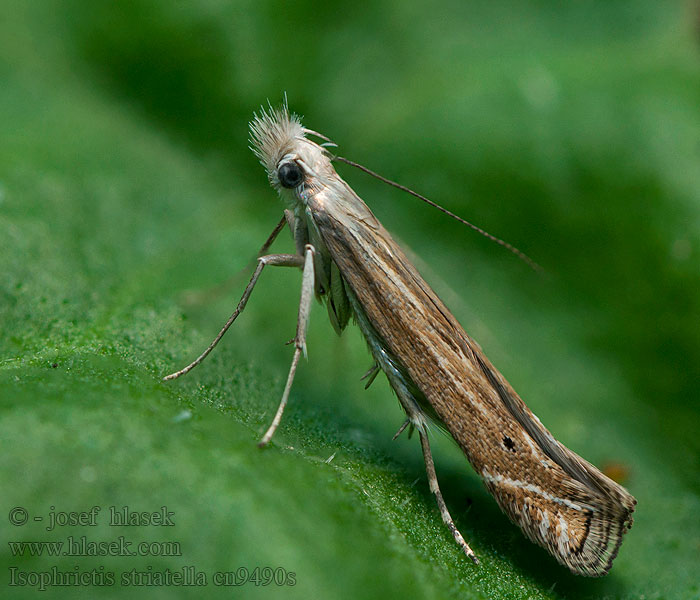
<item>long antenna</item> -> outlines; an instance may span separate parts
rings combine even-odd
[[[333,155],[331,160],[342,162],[358,169],[383,182],[410,194],[442,212],[454,219],[466,225],[483,236],[492,241],[505,248],[522,260],[537,272],[545,272],[542,267],[523,252],[507,242],[491,234],[479,227],[469,222],[434,202],[407,187],[386,178],[360,164],[343,157]]]

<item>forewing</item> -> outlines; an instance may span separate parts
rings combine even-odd
[[[623,533],[631,526],[635,499],[594,467],[555,440],[481,352],[364,204],[340,178],[307,202],[319,232],[346,284],[352,291],[389,351],[397,358],[466,455],[504,511],[535,542],[547,548],[557,560],[579,574],[597,576],[607,573],[620,545]]]

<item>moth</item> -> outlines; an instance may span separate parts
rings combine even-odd
[[[332,326],[339,335],[353,317],[366,340],[375,365],[367,372],[368,386],[380,370],[386,375],[407,417],[396,436],[408,426],[419,433],[430,489],[436,497],[441,517],[466,555],[478,564],[476,556],[457,529],[440,492],[428,437],[428,423],[435,422],[452,436],[503,511],[534,542],[546,548],[557,561],[578,575],[601,576],[608,572],[631,523],[636,500],[625,489],[555,439],[471,339],[363,201],[334,170],[330,139],[304,127],[297,116],[289,113],[286,102],[278,109],[263,110],[250,124],[252,149],[266,170],[268,179],[285,204],[285,214],[260,251],[255,271],[234,313],[205,352],[187,367],[164,378],[173,379],[187,373],[206,357],[244,308],[265,265],[294,267],[302,269],[302,283],[293,358],[280,405],[259,445],[267,445],[281,420],[301,354],[306,354],[306,330],[313,296],[325,303]],[[270,245],[286,225],[291,229],[297,254],[267,254]]]

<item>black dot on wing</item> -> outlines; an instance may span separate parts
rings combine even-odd
[[[503,444],[505,448],[511,451],[515,452],[515,444],[511,438],[507,436],[504,436],[503,440]]]

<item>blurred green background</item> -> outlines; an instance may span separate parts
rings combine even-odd
[[[116,2],[4,0],[0,18],[0,516],[3,597],[150,597],[686,599],[700,597],[696,562],[700,551],[700,439],[698,432],[700,377],[700,9],[695,2],[442,2],[379,1],[349,5],[309,2],[124,0]],[[483,562],[477,569],[466,561],[444,527],[428,489],[417,440],[390,440],[403,417],[383,376],[366,393],[358,379],[371,362],[357,329],[336,337],[321,306],[313,307],[308,361],[302,363],[282,426],[265,452],[255,446],[277,406],[291,355],[300,280],[298,272],[269,269],[256,289],[246,312],[209,359],[185,379],[163,385],[159,377],[187,363],[207,345],[240,297],[255,253],[281,215],[281,205],[248,147],[247,123],[260,104],[281,102],[284,91],[306,125],[338,141],[342,154],[419,191],[527,252],[547,271],[540,277],[510,254],[436,211],[343,165],[338,169],[415,258],[424,275],[540,418],[563,443],[620,478],[639,501],[635,522],[608,577],[592,581],[569,574],[507,522],[450,439],[434,435],[438,476],[456,522]],[[72,535],[95,541],[178,541],[181,557],[14,556],[8,541],[61,541]],[[115,585],[100,587],[11,586],[13,574],[48,572],[54,567],[63,572],[115,572]],[[191,565],[208,576],[206,588],[120,586],[123,572],[180,570]],[[260,566],[293,571],[296,585],[215,587],[212,573]],[[126,505],[137,511],[172,510],[175,527],[109,527],[106,511]],[[96,527],[67,526],[46,532],[49,511],[87,511],[94,505],[103,507]],[[7,514],[16,505],[27,509],[30,523],[12,527]],[[287,234],[274,248],[292,249]]]

